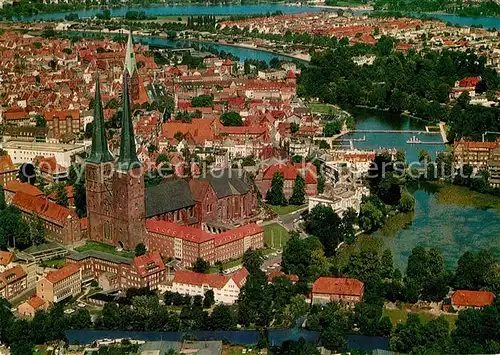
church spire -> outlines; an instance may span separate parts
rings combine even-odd
[[[104,125],[104,119],[103,108],[101,98],[99,76],[97,76],[96,79],[95,91],[94,108],[94,117],[93,126],[92,143],[91,152],[89,156],[86,161],[90,163],[98,164],[113,161],[113,157],[108,148]]]
[[[131,78],[132,76],[137,69],[135,54],[134,50],[134,46],[132,38],[132,31],[129,32],[129,33],[126,50],[126,55],[124,65],[124,70],[129,72],[128,73]]]
[[[123,78],[123,104],[121,126],[121,133],[120,150],[118,162],[118,170],[123,171],[128,171],[141,165],[137,156],[134,136],[132,119],[130,110],[129,87],[129,74],[125,70]]]

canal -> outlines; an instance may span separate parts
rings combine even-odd
[[[500,198],[476,193],[464,188],[451,185],[435,185],[421,183],[411,187],[416,203],[415,212],[408,214],[400,214],[390,217],[384,227],[371,235],[377,238],[382,238],[384,245],[392,251],[396,266],[404,272],[408,257],[415,246],[434,247],[441,251],[447,267],[454,269],[458,259],[466,250],[477,251],[484,248],[490,250],[500,258]],[[418,120],[403,118],[380,111],[364,109],[355,109],[352,113],[356,121],[356,129],[387,130],[419,130],[425,128],[425,123]],[[446,149],[444,145],[410,145],[405,142],[413,134],[395,133],[367,134],[356,132],[355,137],[366,135],[366,142],[353,142],[356,147],[367,149],[382,147],[402,149],[406,151],[408,161],[418,160],[419,149],[427,149],[434,157],[438,152]],[[441,140],[440,135],[426,135],[425,140],[432,139]]]

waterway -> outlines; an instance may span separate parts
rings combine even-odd
[[[373,234],[374,237],[383,239],[384,245],[392,251],[396,266],[403,271],[406,266],[408,257],[415,246],[434,247],[441,251],[447,267],[454,268],[459,257],[467,250],[476,251],[487,248],[500,258],[500,199],[495,199],[490,196],[474,193],[462,188],[449,185],[440,188],[427,184],[420,184],[411,188],[417,203],[413,214],[401,214],[391,217],[383,228]],[[356,138],[367,137],[365,142],[352,142],[357,148],[370,149],[381,147],[402,149],[406,151],[408,161],[418,161],[419,149],[426,149],[435,157],[438,152],[446,149],[444,144],[430,145],[410,145],[405,142],[414,134],[406,133],[356,133],[349,136]],[[356,129],[373,130],[424,130],[425,123],[417,119],[404,118],[381,111],[366,109],[356,109],[351,112],[356,121]],[[419,138],[426,141],[440,141],[442,136],[422,134]]]
[[[156,16],[181,15],[237,15],[262,14],[280,11],[286,14],[293,14],[310,12],[329,11],[336,11],[333,9],[326,9],[318,7],[306,6],[291,6],[283,4],[256,4],[254,5],[214,5],[210,6],[196,5],[180,5],[149,7],[138,7],[132,9],[138,11],[144,11],[147,15]],[[464,26],[481,25],[486,28],[493,28],[500,29],[500,18],[496,17],[465,17],[449,14],[430,14],[431,16],[456,25]],[[20,21],[63,20],[66,13],[53,13],[39,14],[32,16],[23,17],[19,19]],[[102,9],[74,10],[81,18],[92,17],[101,12]],[[123,16],[131,8],[111,8],[111,16]],[[353,15],[359,15],[370,12],[365,10],[361,11],[355,10]]]

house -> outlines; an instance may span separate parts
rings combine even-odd
[[[27,275],[23,268],[19,265],[17,265],[0,273],[0,296],[1,296],[8,300],[14,298],[27,289]]]
[[[469,308],[480,309],[484,307],[493,303],[495,296],[494,292],[482,291],[456,290],[453,294],[451,298],[451,304],[456,311],[458,311]]]
[[[454,142],[454,162],[455,168],[459,168],[462,166],[467,164],[472,166],[476,170],[480,170],[487,169],[489,160],[490,160],[492,153],[496,148],[500,148],[500,142],[489,142],[467,141],[463,139]]]
[[[451,90],[450,97],[452,99],[456,99],[464,92],[468,92],[470,97],[476,96],[476,89],[482,78],[479,76],[476,77],[466,77],[460,80],[456,81],[454,86]]]
[[[317,176],[316,167],[310,163],[298,163],[294,164],[289,162],[284,164],[280,163],[272,165],[268,167],[256,177],[256,184],[264,198],[271,187],[274,174],[279,173],[283,174],[284,178],[284,183],[283,192],[287,201],[293,195],[293,188],[297,175],[301,175],[305,181],[305,188],[304,188],[306,196],[317,196]]]
[[[44,193],[35,186],[28,183],[24,183],[16,180],[6,183],[4,186],[5,199],[7,204],[11,204],[15,194],[18,192],[21,192],[33,196],[37,196],[39,197],[44,196]]]
[[[18,307],[18,312],[20,316],[22,316],[32,318],[34,317],[36,312],[39,311],[44,311],[48,309],[49,305],[49,303],[39,297],[35,295],[23,303]]]
[[[12,252],[4,251],[0,251],[0,272],[2,272],[12,267],[13,266],[12,263],[14,259],[14,255]]]
[[[264,247],[264,233],[262,228],[256,224],[252,223],[224,231],[217,234],[213,234],[199,228],[179,225],[175,223],[164,221],[147,220],[146,225],[148,250],[153,251],[159,251],[163,257],[171,257],[180,261],[182,266],[191,266],[199,256],[212,264],[218,261],[222,262],[241,257],[248,248],[256,249],[260,249]]]
[[[132,267],[127,277],[131,282],[129,287],[142,288],[146,287],[150,289],[158,289],[159,284],[165,281],[165,275],[166,269],[159,252],[155,250],[154,252],[135,257],[132,263]],[[131,283],[134,281],[135,279],[135,283]]]
[[[333,301],[346,303],[350,305],[362,302],[364,287],[364,283],[358,280],[351,278],[340,278],[320,277],[314,282],[312,292],[312,304],[321,304],[328,303]]]
[[[17,174],[17,170],[12,161],[11,157],[8,155],[2,155],[4,156],[0,156],[0,186],[5,186],[6,183],[16,180]]]
[[[67,263],[60,269],[55,271],[51,271],[37,282],[36,291],[36,295],[44,301],[55,303],[59,302],[69,297],[77,296],[81,292],[82,278],[81,268],[76,264],[72,263]]]
[[[289,279],[292,283],[292,284],[296,284],[299,280],[299,278],[297,275],[291,274],[285,274],[284,272],[280,271],[272,271],[267,274],[267,279],[268,283],[271,283],[272,282],[274,278],[281,277],[285,277]]]
[[[230,304],[234,304],[237,300],[239,296],[240,290],[246,282],[248,271],[243,267],[231,276],[225,276],[214,274],[206,274],[189,271],[177,271],[175,274],[171,289],[172,292],[177,292],[184,295],[195,296],[197,295],[204,296],[206,291],[211,290],[214,292],[214,298],[216,303]]]

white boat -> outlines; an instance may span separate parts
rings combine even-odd
[[[406,141],[407,144],[420,144],[421,142],[421,140],[415,136],[411,136],[413,137]]]

